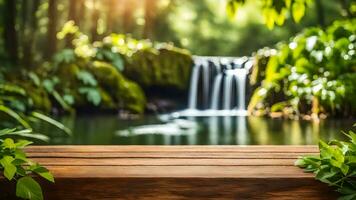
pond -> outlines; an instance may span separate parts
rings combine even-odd
[[[344,135],[339,131],[344,130],[349,130],[355,121],[351,119],[331,119],[321,120],[319,123],[307,121],[302,121],[245,116],[223,116],[189,117],[174,119],[170,119],[162,115],[147,115],[139,119],[131,120],[125,120],[119,119],[117,115],[107,115],[81,115],[74,117],[62,117],[57,119],[73,130],[73,136],[67,136],[60,133],[61,131],[54,128],[47,124],[42,123],[37,125],[37,130],[42,133],[49,133],[51,140],[49,144],[58,145],[156,145],[310,145],[317,144],[319,139],[327,141],[334,139],[345,139]]]

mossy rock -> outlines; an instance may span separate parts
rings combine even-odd
[[[180,90],[187,90],[188,88],[192,65],[193,61],[192,57],[188,51],[171,46],[167,46],[157,49],[149,48],[140,50],[134,53],[133,55],[125,57],[125,66],[124,75],[135,81],[145,88],[159,87],[164,88],[170,88]]]
[[[95,61],[90,68],[91,73],[95,76],[100,86],[112,99],[115,102],[119,109],[127,110],[131,111],[135,113],[143,113],[146,105],[146,99],[144,93],[140,87],[135,83],[125,78],[115,67],[110,64],[103,62]]]

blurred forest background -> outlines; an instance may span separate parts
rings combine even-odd
[[[96,41],[113,32],[129,34],[134,38],[141,39],[148,39],[159,42],[173,42],[176,46],[188,49],[196,55],[241,56],[249,55],[260,48],[273,45],[281,41],[285,41],[306,27],[315,26],[326,27],[335,20],[342,18],[343,13],[342,4],[333,0],[317,0],[307,8],[303,20],[299,23],[294,23],[292,19],[287,19],[283,27],[276,27],[270,31],[263,23],[261,7],[261,1],[253,0],[248,1],[238,12],[235,19],[229,19],[226,13],[226,0],[201,0],[197,1],[183,0],[0,0],[0,22],[4,24],[0,25],[0,48],[0,59],[11,65],[15,63],[30,67],[49,59],[59,50],[71,46],[70,38],[65,41],[58,41],[56,35],[68,20],[73,20],[82,32],[90,36],[92,41]]]

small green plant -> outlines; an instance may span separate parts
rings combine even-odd
[[[39,139],[46,140],[46,137],[36,137],[36,134],[32,134],[30,129],[21,130],[17,131],[16,129],[4,129],[0,131],[0,171],[2,171],[5,178],[10,181],[16,181],[16,196],[24,199],[35,200],[43,200],[43,195],[41,187],[37,181],[33,177],[34,173],[35,174],[51,182],[55,182],[53,176],[49,171],[49,170],[35,162],[32,161],[27,158],[26,154],[23,150],[23,148],[33,143],[27,140],[20,139],[14,140],[13,137],[16,138],[34,138]]]
[[[339,141],[335,140],[330,142],[328,144],[322,141],[319,142],[320,155],[316,156],[305,156],[298,159],[294,164],[305,169],[306,172],[310,172],[315,173],[315,178],[321,182],[326,183],[330,186],[335,187],[337,191],[341,194],[340,200],[352,200],[356,199],[356,133],[352,131],[347,132],[349,133],[343,133],[351,140],[347,142],[345,141]]]

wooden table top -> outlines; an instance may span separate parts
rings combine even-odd
[[[311,177],[312,175],[304,172],[300,169],[294,166],[295,161],[300,155],[316,154],[318,150],[316,146],[34,146],[27,149],[30,158],[46,166],[54,173],[55,177],[151,177],[190,177],[213,178],[259,178],[282,177],[293,177],[298,178]]]
[[[51,184],[41,180],[46,199],[56,200],[61,199],[93,199],[98,200],[103,199],[107,200],[120,199],[279,199],[336,199],[337,194],[326,185],[315,180],[313,174],[305,173],[293,164],[300,155],[318,154],[317,146],[92,146],[88,146],[33,146],[26,149],[29,157],[47,167],[55,175],[56,184]],[[4,186],[0,179],[0,189]]]

